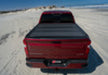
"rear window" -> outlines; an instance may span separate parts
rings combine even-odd
[[[62,14],[58,13],[60,14],[57,13],[55,14],[44,14],[42,15],[40,23],[74,23],[74,21],[72,15],[73,14],[63,14],[65,13]]]

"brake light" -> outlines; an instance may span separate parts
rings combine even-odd
[[[23,40],[24,45],[28,44],[26,43],[26,39]]]
[[[89,54],[91,41],[88,39],[87,43],[87,47],[85,53],[88,54]]]
[[[25,46],[24,48],[25,50],[26,55],[28,58],[28,52],[26,44],[27,45],[26,39],[24,39],[23,42]]]
[[[89,54],[90,47],[89,49],[88,46],[85,53],[88,54]]]
[[[26,56],[28,56],[28,51],[26,46],[25,49]]]

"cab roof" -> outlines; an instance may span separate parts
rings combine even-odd
[[[72,13],[68,10],[50,10],[48,11],[44,11],[43,14],[47,14],[60,13],[66,13],[70,14]]]

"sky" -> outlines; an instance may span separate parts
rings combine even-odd
[[[43,6],[47,6],[51,5],[62,6],[69,7],[73,6],[77,6],[92,5],[107,4],[108,4],[108,0],[0,0],[0,11],[5,10],[13,10],[18,9],[29,8]]]

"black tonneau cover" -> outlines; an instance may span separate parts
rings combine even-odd
[[[34,28],[34,29],[29,32],[26,37],[27,38],[37,38],[41,39],[45,38],[44,39],[51,38],[60,39],[58,38],[63,39],[71,38],[69,39],[73,38],[77,39],[75,38],[88,38],[88,36],[77,24],[71,23],[41,23],[43,24],[39,24],[35,27]]]

